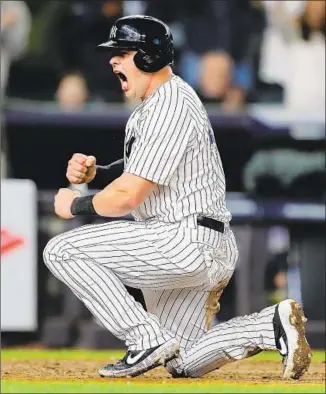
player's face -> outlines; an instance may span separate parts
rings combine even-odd
[[[113,71],[118,77],[121,83],[121,87],[125,94],[128,99],[140,99],[144,98],[146,92],[149,86],[151,78],[151,75],[143,72],[136,67],[133,60],[136,51],[124,51],[114,51],[111,58],[110,63],[112,65]]]

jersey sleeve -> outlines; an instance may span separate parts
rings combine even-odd
[[[139,135],[136,139],[135,143],[126,166],[125,171],[162,185],[168,185],[187,148],[191,133],[191,118],[184,99],[177,86],[164,87],[159,93],[160,96],[156,103],[148,113],[145,120],[141,125]]]

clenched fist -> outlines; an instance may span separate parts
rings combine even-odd
[[[71,184],[76,184],[89,183],[95,178],[96,174],[96,158],[93,156],[89,156],[79,153],[75,153],[69,161],[67,169],[66,176],[68,180]]]
[[[71,219],[74,217],[71,213],[71,206],[73,201],[76,197],[80,197],[80,192],[78,191],[74,191],[70,189],[66,188],[61,188],[55,196],[54,200],[54,204],[55,212],[60,218],[65,219]]]

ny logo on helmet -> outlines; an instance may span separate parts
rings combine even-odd
[[[114,38],[116,37],[117,27],[115,26],[113,26],[110,33],[110,38]]]

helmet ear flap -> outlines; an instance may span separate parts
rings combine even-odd
[[[144,72],[151,73],[159,71],[162,68],[166,65],[171,63],[167,63],[165,59],[161,58],[157,54],[153,56],[149,54],[150,51],[145,50],[141,48],[138,48],[137,52],[134,57],[134,62],[137,68]]]
[[[149,68],[145,61],[144,56],[146,56],[146,53],[142,50],[140,49],[139,48],[134,56],[134,62],[137,68],[141,70],[141,71],[148,72],[148,68]]]

